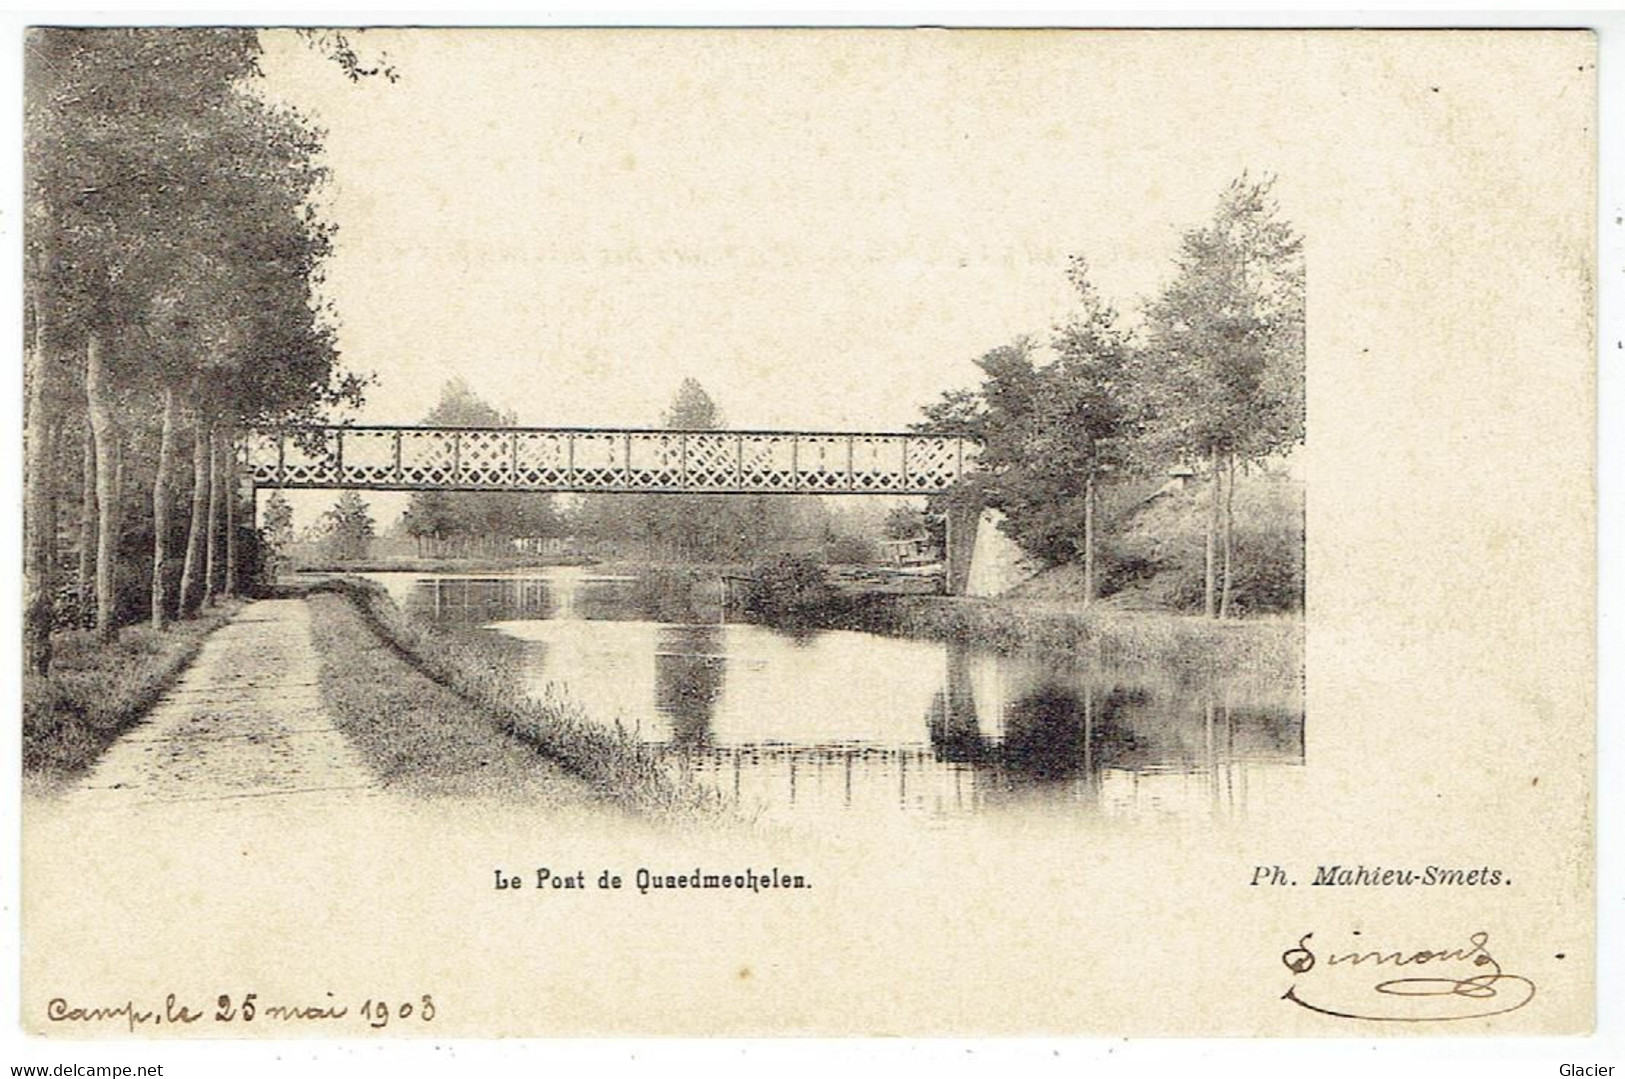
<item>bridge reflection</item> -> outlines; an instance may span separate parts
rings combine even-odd
[[[445,577],[420,579],[402,601],[406,612],[414,617],[442,624],[461,626],[481,626],[504,620],[546,619],[561,615],[560,600],[567,599],[540,577]]]
[[[889,638],[849,632],[814,632],[799,639],[770,627],[710,622],[685,599],[664,597],[631,580],[562,569],[547,576],[417,578],[396,593],[413,613],[447,624],[484,627],[498,622],[514,652],[512,663],[531,688],[563,683],[592,715],[623,724],[651,745],[662,747],[670,767],[771,815],[854,812],[949,816],[1038,802],[1066,804],[1074,813],[1109,818],[1223,816],[1266,807],[1277,787],[1294,782],[1305,760],[1302,692],[1264,691],[1219,683],[1191,684],[1145,671],[1100,669],[1036,656],[1000,656],[970,645]]]
[[[871,808],[936,815],[972,813],[1003,803],[1068,802],[1112,817],[1227,816],[1245,811],[1251,788],[1304,761],[1303,712],[1294,702],[1238,704],[1222,692],[1182,691],[1172,686],[1125,685],[1114,679],[1040,678],[1011,695],[978,693],[969,650],[950,647],[947,675],[923,718],[927,742],[909,745],[850,742],[815,745],[760,744],[712,746],[706,737],[707,705],[717,697],[722,677],[722,659],[696,667],[679,661],[664,669],[671,681],[662,693],[681,709],[680,735],[670,745],[677,768],[742,802],[790,812]]]

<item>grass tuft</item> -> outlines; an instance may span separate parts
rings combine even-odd
[[[211,632],[228,622],[241,604],[225,603],[159,633],[145,625],[123,627],[113,642],[102,643],[91,630],[63,631],[53,635],[53,662],[49,675],[25,675],[23,687],[22,760],[24,772],[31,782],[54,784],[86,771],[121,734],[137,724],[186,670]]]

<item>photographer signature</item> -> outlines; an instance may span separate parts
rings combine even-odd
[[[1527,977],[1506,973],[1488,950],[1488,933],[1481,931],[1468,935],[1467,944],[1445,949],[1331,951],[1318,957],[1311,944],[1314,933],[1303,934],[1296,946],[1283,952],[1280,960],[1297,978],[1282,998],[1310,1011],[1339,1018],[1400,1022],[1430,1022],[1483,1018],[1517,1011],[1535,997],[1535,986]],[[1376,969],[1383,975],[1426,966],[1429,973],[1382,978],[1373,985],[1358,978],[1337,977]]]

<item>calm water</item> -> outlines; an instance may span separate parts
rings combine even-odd
[[[672,613],[640,591],[632,579],[597,575],[591,569],[559,568],[510,577],[372,574],[412,613],[447,623],[487,627],[522,642],[523,675],[533,692],[560,687],[602,722],[620,721],[646,742],[666,747],[673,765],[770,817],[854,811],[948,817],[1010,807],[1060,804],[1069,812],[1131,818],[1228,816],[1268,798],[1273,788],[1293,782],[1304,759],[1302,700],[1296,693],[1249,694],[1234,686],[1182,686],[1153,672],[1102,671],[1050,658],[1000,655],[961,644],[899,639],[848,631],[793,632],[723,620],[717,609]]]

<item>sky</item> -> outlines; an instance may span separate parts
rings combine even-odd
[[[1293,35],[1260,38],[1243,56],[1212,37],[1048,33],[369,30],[355,40],[365,57],[386,54],[401,78],[354,83],[290,32],[265,33],[265,89],[323,126],[331,180],[320,201],[338,233],[323,292],[336,308],[345,365],[376,376],[359,422],[419,422],[453,374],[527,425],[654,425],[684,376],[699,379],[734,427],[898,430],[945,389],[975,385],[977,356],[1024,333],[1044,337],[1072,306],[1067,256],[1087,257],[1098,287],[1129,318],[1169,275],[1181,232],[1209,218],[1222,189],[1241,172],[1278,175],[1277,195],[1289,220],[1296,200],[1292,111],[1279,106],[1303,59]]]

